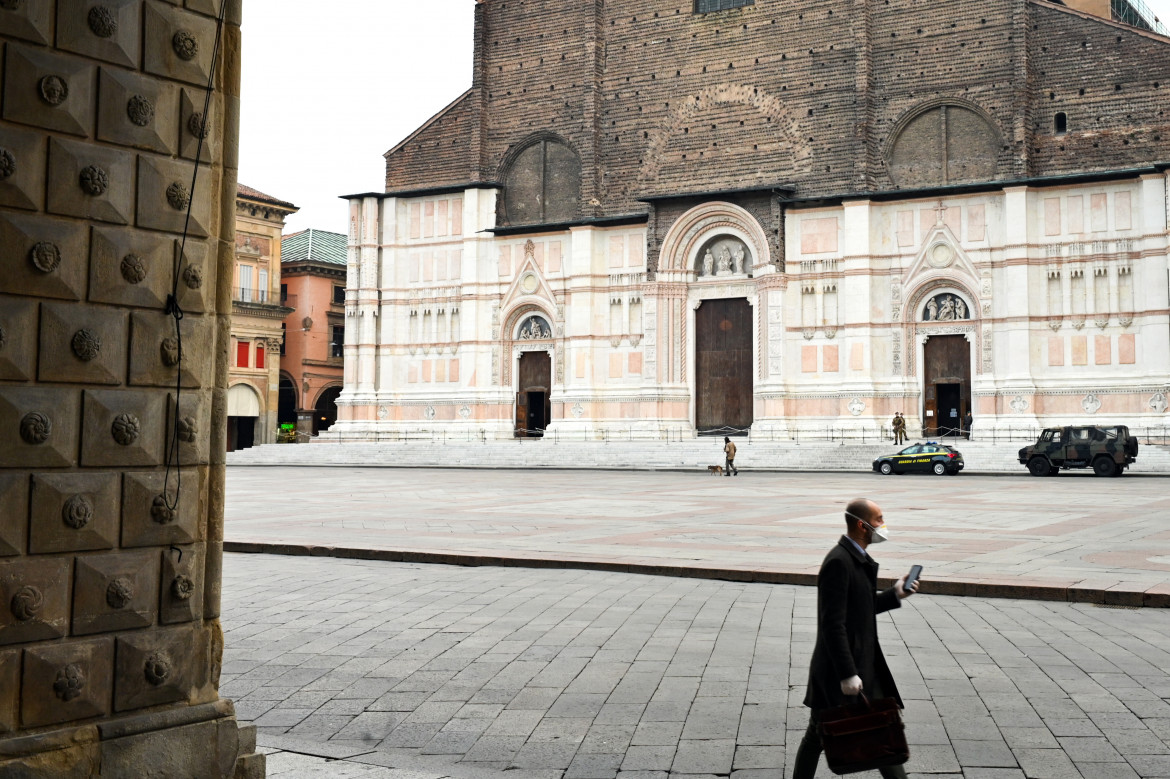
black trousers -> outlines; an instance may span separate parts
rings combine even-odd
[[[733,459],[728,458],[725,462],[725,476],[730,476],[733,472],[737,474],[738,470],[735,468]]]
[[[823,748],[820,737],[817,731],[817,723],[815,712],[811,712],[808,726],[796,754],[793,779],[814,779]],[[908,779],[903,765],[897,765],[878,769],[883,779]],[[873,694],[874,699],[884,697],[880,689],[874,689]]]

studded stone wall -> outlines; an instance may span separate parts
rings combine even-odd
[[[213,61],[220,0],[3,0],[0,4],[0,510],[0,776],[230,776],[263,769],[261,757],[238,760],[241,743],[229,703],[217,696],[222,637],[218,622],[222,525],[224,340],[232,251],[238,110],[239,0],[228,0],[221,58]],[[172,289],[184,314],[180,334],[164,309]],[[201,134],[206,141],[196,185],[191,184]],[[205,117],[205,88],[214,71],[215,91]],[[181,236],[189,204],[192,218],[184,250]]]

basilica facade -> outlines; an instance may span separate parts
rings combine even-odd
[[[754,435],[815,435],[832,430],[876,431],[901,410],[913,432],[943,433],[971,414],[976,434],[1085,422],[1161,427],[1170,396],[1170,279],[1167,256],[1170,123],[1163,108],[1170,85],[1170,38],[1043,0],[992,0],[924,5],[913,1],[637,0],[617,2],[478,1],[473,87],[387,154],[386,191],[351,196],[343,389],[336,431],[346,434],[432,430],[499,436],[543,434],[647,437],[751,429]]]

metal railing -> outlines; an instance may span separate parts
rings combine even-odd
[[[233,287],[233,300],[238,302],[251,303],[268,303],[272,298],[272,294],[270,290],[245,287]]]

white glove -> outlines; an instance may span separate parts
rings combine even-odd
[[[847,679],[842,680],[840,684],[841,690],[844,695],[853,696],[860,694],[862,689],[862,681],[859,676],[855,675]]]

